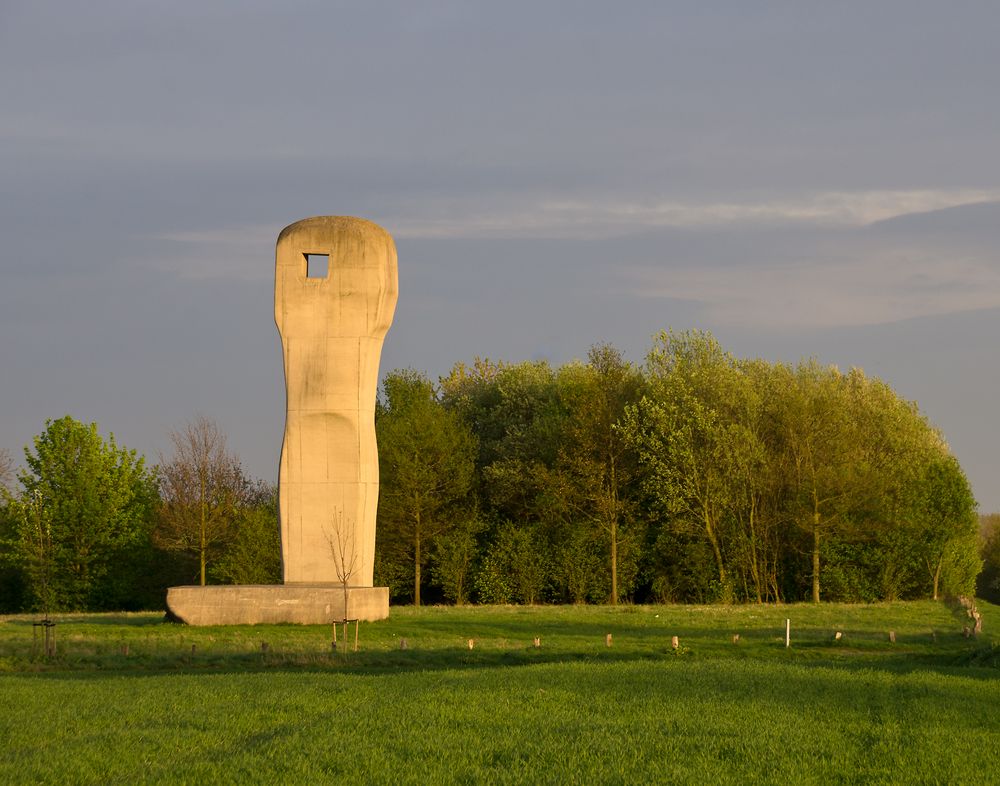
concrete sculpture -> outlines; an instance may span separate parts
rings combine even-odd
[[[397,297],[397,259],[392,236],[373,223],[356,218],[322,217],[301,220],[283,230],[277,241],[275,285],[275,320],[282,340],[286,386],[286,420],[279,475],[279,492],[284,580],[287,585],[337,582],[354,557],[351,584],[372,587],[379,474],[374,419],[380,355],[384,338],[392,320]],[[310,276],[307,268],[310,257],[319,257],[327,262],[324,275]]]
[[[339,618],[374,620],[388,616],[388,588],[372,586],[379,475],[374,414],[381,347],[395,310],[398,286],[396,250],[391,235],[373,223],[352,217],[314,217],[291,224],[280,233],[276,248],[274,317],[282,343],[286,389],[286,420],[279,470],[279,501],[284,586],[174,587],[168,591],[167,604],[171,615],[189,624],[326,623]]]

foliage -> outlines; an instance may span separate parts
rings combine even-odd
[[[977,533],[975,500],[962,469],[942,437],[914,404],[857,368],[844,372],[811,359],[792,365],[735,357],[704,331],[658,334],[642,366],[631,365],[613,346],[595,345],[585,359],[554,367],[546,362],[457,364],[437,385],[415,370],[388,373],[376,411],[381,486],[375,559],[376,584],[389,586],[393,602],[611,603],[656,600],[674,602],[871,601],[1000,592],[1000,563],[995,524]],[[160,467],[158,512],[153,543],[140,525],[134,541],[117,549],[118,569],[104,574],[98,594],[73,603],[104,607],[145,608],[162,603],[164,587],[193,580],[263,584],[280,580],[280,550],[274,489],[249,482],[215,424],[200,417],[172,436],[176,453]],[[48,576],[56,571],[56,540],[50,538],[52,509],[22,491],[0,506],[0,609],[45,604]]]
[[[772,545],[768,530],[776,525],[768,515],[774,508],[768,497],[774,472],[766,461],[765,415],[755,379],[707,333],[661,333],[647,359],[647,394],[636,404],[628,408],[623,430],[648,470],[646,489],[662,519],[681,536],[703,536],[714,558],[718,600],[733,601],[739,588],[758,601],[775,598],[778,590],[772,568],[777,557],[767,549]]]
[[[483,531],[483,524],[473,511],[463,515],[459,514],[454,521],[454,526],[442,533],[435,539],[434,548],[431,558],[431,577],[440,586],[445,599],[457,605],[464,605],[470,598],[472,586],[472,578],[478,554],[477,536]]]
[[[199,415],[180,429],[169,434],[175,451],[169,461],[162,461],[159,469],[160,487],[160,502],[154,538],[157,545],[164,549],[194,555],[198,558],[200,584],[205,585],[209,564],[232,542],[236,532],[237,511],[250,499],[251,483],[244,475],[239,460],[227,451],[225,435],[214,422]]]
[[[508,522],[498,527],[489,545],[476,581],[479,598],[486,603],[517,603],[534,604],[542,599],[547,575],[545,546],[539,536],[538,527],[518,526]]]
[[[514,541],[527,539],[544,553],[544,596],[553,600],[616,602],[634,592],[638,576],[645,521],[638,506],[639,469],[637,456],[617,428],[626,406],[637,398],[642,382],[641,374],[610,345],[593,347],[586,363],[571,363],[555,371],[546,363],[496,364],[478,358],[470,368],[459,363],[442,382],[442,405],[460,416],[477,436],[480,448],[476,467],[487,519],[495,524],[483,532],[482,570],[476,584],[481,599],[509,597],[513,592],[493,573],[495,565],[520,557],[530,563],[510,570],[533,572],[535,559],[525,548],[513,548]]]
[[[915,490],[910,494],[912,508],[908,513],[912,534],[911,542],[916,544],[931,587],[931,598],[936,599],[942,596],[970,596],[974,594],[976,577],[983,566],[977,552],[978,518],[970,486],[956,459],[942,449],[935,451],[925,462]]]
[[[476,440],[456,414],[440,406],[433,384],[418,373],[405,371],[388,374],[383,382],[384,399],[377,408],[376,425],[379,452],[380,490],[377,545],[381,553],[380,573],[394,571],[385,563],[394,563],[398,574],[406,563],[412,566],[412,601],[420,606],[423,570],[438,538],[456,528],[456,522],[474,517],[473,473]],[[457,576],[451,573],[454,589]]]
[[[967,592],[977,571],[973,539],[975,502],[963,473],[939,436],[914,405],[899,398],[889,387],[854,368],[847,375],[809,360],[794,368],[733,358],[708,333],[661,333],[646,361],[646,395],[628,408],[622,431],[635,447],[646,470],[646,492],[661,522],[653,542],[652,589],[658,597],[675,597],[685,573],[663,559],[691,559],[691,537],[703,538],[715,561],[715,576],[684,597],[764,601],[801,598],[806,581],[812,600],[819,602],[825,577],[834,599],[937,597],[943,581]]]
[[[977,595],[995,603],[1000,602],[1000,512],[980,516],[979,531],[979,540],[980,546],[979,555],[983,563],[983,569],[977,580]]]
[[[583,572],[593,572],[594,549],[587,546],[601,543],[607,570],[607,588],[605,596],[613,606],[634,589],[643,522],[638,515],[636,495],[640,473],[638,457],[619,426],[627,408],[637,401],[643,388],[642,375],[610,344],[592,347],[586,365],[564,367],[558,375],[560,397],[567,414],[555,469],[565,477],[572,506],[573,532],[565,538],[564,561],[574,578],[567,586],[575,602],[594,595],[590,587],[584,594]]]
[[[278,516],[277,487],[261,482],[252,486],[247,500],[235,513],[234,536],[211,568],[210,575],[217,582],[229,584],[279,584],[282,578],[280,532]]]
[[[85,425],[68,416],[46,422],[45,431],[33,440],[33,448],[25,448],[26,468],[19,474],[20,492],[8,499],[5,515],[9,554],[21,571],[28,604],[40,610],[118,608],[128,604],[132,581],[147,564],[150,522],[155,500],[155,478],[134,451],[118,447],[112,434],[106,441],[99,435],[96,424]]]
[[[442,409],[456,416],[475,438],[474,483],[482,526],[473,534],[456,532],[454,543],[431,551],[430,589],[449,599],[458,596],[440,568],[458,559],[464,580],[475,574],[473,600],[501,602],[518,599],[511,576],[540,570],[539,588],[526,596],[557,602],[616,602],[624,598],[693,601],[867,600],[922,597],[969,590],[978,568],[973,521],[975,502],[963,473],[941,437],[914,404],[857,368],[844,373],[810,359],[793,366],[733,357],[708,332],[692,331],[658,335],[642,369],[631,366],[610,346],[593,347],[586,363],[572,362],[554,370],[546,361],[508,364],[478,359],[470,366],[457,364],[436,390],[424,379],[426,412]],[[399,563],[385,542],[379,546],[379,575],[395,585],[394,597],[403,598]]]

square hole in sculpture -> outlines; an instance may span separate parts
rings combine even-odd
[[[305,254],[306,264],[306,274],[307,278],[327,278],[329,270],[329,255],[325,254]]]

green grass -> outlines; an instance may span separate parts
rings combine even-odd
[[[329,626],[188,627],[162,623],[159,615],[73,615],[59,619],[56,658],[33,657],[31,618],[3,618],[0,629],[0,782],[123,782],[626,783],[642,782],[745,783],[1000,782],[1000,652],[988,632],[1000,619],[1000,608],[981,603],[987,633],[975,640],[962,637],[962,613],[943,604],[926,602],[862,606],[669,607],[393,608],[390,620],[361,625],[359,651],[331,651]],[[784,618],[792,620],[792,647],[784,648]],[[680,636],[680,651],[671,649],[670,636]]]

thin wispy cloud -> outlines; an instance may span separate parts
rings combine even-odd
[[[400,213],[391,223],[395,235],[408,238],[543,237],[571,239],[599,238],[652,229],[807,225],[833,227],[857,227],[901,216],[990,201],[1000,200],[1000,189],[971,189],[927,190],[881,190],[852,192],[830,191],[787,197],[736,201],[630,200],[567,200],[557,199],[523,200],[516,203],[477,205],[475,200],[425,200],[411,212]]]

